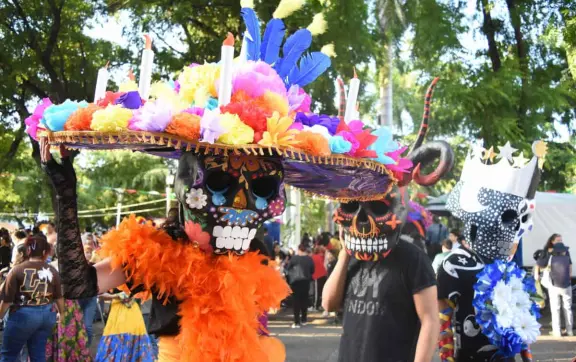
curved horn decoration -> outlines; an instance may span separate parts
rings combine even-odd
[[[415,166],[411,174],[407,174],[400,183],[401,186],[407,185],[412,179],[421,186],[430,186],[434,184],[443,176],[452,170],[454,163],[454,154],[450,145],[444,141],[435,141],[426,144],[413,151],[408,157],[415,165]],[[426,167],[438,159],[439,163],[435,170],[429,174],[425,175],[421,175],[421,168]]]
[[[417,139],[409,151],[408,155],[410,156],[417,149],[421,146],[425,138],[428,131],[429,118],[430,114],[430,105],[435,87],[440,77],[435,77],[431,83],[428,88],[425,96],[424,107],[424,111]]]

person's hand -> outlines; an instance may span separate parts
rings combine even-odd
[[[46,138],[40,138],[40,154],[42,167],[48,176],[58,196],[65,196],[63,195],[75,196],[77,183],[76,176],[69,153],[62,144],[60,147],[60,152],[62,159],[62,164],[57,163],[53,158],[50,151],[50,146]]]
[[[338,261],[341,262],[347,263],[350,259],[350,254],[348,254],[348,252],[344,246],[340,251],[338,257]]]

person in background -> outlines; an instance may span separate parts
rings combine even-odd
[[[562,308],[564,311],[564,318],[567,336],[573,336],[572,290],[571,285],[572,265],[571,258],[567,247],[563,244],[561,235],[557,234],[553,234],[548,240],[544,250],[546,254],[538,260],[534,272],[534,276],[536,280],[540,280],[539,272],[541,268],[548,268],[549,276],[549,283],[542,283],[548,290],[552,320],[552,335],[555,337],[561,337],[561,320]]]
[[[57,240],[57,234],[56,232],[54,223],[50,222],[46,225],[45,234],[47,239],[49,243],[53,248],[55,251],[55,248]]]
[[[314,288],[314,307],[316,310],[320,310],[322,303],[322,295],[323,289],[327,279],[327,271],[325,265],[326,251],[325,247],[321,245],[317,245],[314,249],[314,252],[312,256],[312,259],[314,263],[314,272],[312,277],[315,283]]]
[[[442,241],[447,238],[448,234],[448,230],[446,226],[440,223],[440,220],[438,216],[433,216],[433,223],[426,231],[426,239],[429,244],[433,244],[440,245]]]
[[[441,264],[446,257],[451,253],[452,247],[452,242],[450,239],[446,239],[442,241],[442,253],[436,255],[433,261],[432,266],[436,274],[438,273],[438,270]]]
[[[45,237],[38,235],[28,238],[25,243],[29,255],[29,259],[14,267],[10,272],[0,292],[0,319],[10,309],[8,320],[3,336],[1,351],[1,360],[8,362],[14,361],[18,358],[23,347],[27,346],[31,362],[45,361],[47,339],[51,334],[57,318],[52,306],[55,302],[61,315],[64,311],[64,301],[58,271],[45,261],[50,253],[50,245]]]
[[[11,267],[10,266],[12,257],[12,253],[11,240],[9,235],[7,234],[3,234],[5,235],[0,236],[0,270]]]
[[[264,234],[263,239],[265,245],[267,249],[267,255],[274,255],[274,240],[270,234],[268,230],[265,226],[264,230]]]
[[[82,311],[84,319],[84,323],[88,337],[88,341],[87,346],[90,347],[93,337],[93,325],[97,312],[97,297],[90,297],[86,298],[78,299],[78,302]],[[87,260],[91,260],[93,251],[92,245],[88,244],[84,244],[84,250],[85,256]]]
[[[459,241],[461,237],[461,235],[458,229],[452,229],[449,234],[448,237],[448,238],[452,243],[452,250],[458,249],[461,245]]]
[[[304,234],[301,240],[301,245],[305,245],[307,250],[308,249],[309,249],[312,243],[312,241],[310,237],[309,233],[304,233]]]
[[[24,244],[25,241],[27,237],[27,233],[23,230],[19,230],[15,232],[14,237],[15,241],[12,253],[12,256],[11,261],[14,265],[18,256],[18,246]]]
[[[311,257],[307,255],[308,246],[304,244],[300,244],[298,248],[298,253],[291,258],[286,268],[288,276],[288,282],[293,292],[294,323],[291,328],[299,328],[307,323],[308,294],[310,287],[310,283],[315,270],[314,266],[314,262]]]

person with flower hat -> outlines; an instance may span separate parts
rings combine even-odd
[[[107,92],[96,97],[95,103],[69,101],[59,106],[44,99],[27,123],[31,136],[40,138],[42,162],[58,197],[58,254],[65,295],[69,298],[88,298],[126,283],[132,294],[145,290],[152,293],[150,332],[159,335],[159,361],[257,361],[272,362],[285,360],[284,345],[263,331],[264,313],[286,297],[290,289],[272,263],[262,263],[267,258],[253,248],[258,230],[266,220],[281,215],[286,206],[285,185],[292,185],[314,194],[340,201],[356,199],[369,200],[384,197],[391,183],[412,165],[401,157],[402,149],[391,141],[391,133],[367,128],[360,120],[346,122],[338,118],[311,114],[311,99],[304,89],[330,66],[330,46],[319,52],[307,53],[312,37],[324,31],[326,26],[322,14],[317,14],[307,28],[298,30],[282,42],[285,34],[283,19],[303,5],[299,0],[282,0],[261,37],[259,23],[250,1],[243,1],[242,15],[247,27],[240,59],[232,60],[234,37],[230,34],[223,44],[221,63],[186,66],[175,84],[154,84],[142,94],[132,83],[121,86],[121,92]],[[101,239],[101,254],[105,259],[93,266],[85,260],[78,227],[76,175],[66,149],[130,149],[179,160],[174,189],[178,200],[178,217],[158,229],[131,216]],[[62,157],[61,164],[52,158],[50,149],[59,147]]]

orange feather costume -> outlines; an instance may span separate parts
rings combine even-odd
[[[118,228],[106,234],[102,239],[101,256],[110,257],[113,268],[124,268],[129,283],[135,287],[140,285],[157,292],[158,298],[168,302],[168,297],[173,296],[182,302],[179,309],[180,323],[180,333],[176,338],[180,351],[178,360],[186,362],[216,362],[269,361],[278,360],[278,354],[285,354],[283,345],[259,336],[258,331],[260,327],[257,318],[269,309],[275,307],[290,293],[289,287],[273,267],[261,264],[265,257],[255,252],[250,252],[243,256],[217,256],[204,253],[195,242],[175,242],[167,233],[148,224],[139,224],[133,215],[122,222]]]

